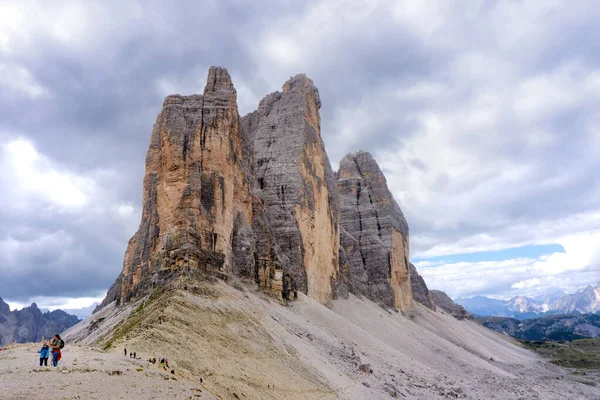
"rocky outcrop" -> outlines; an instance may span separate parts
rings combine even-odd
[[[11,311],[7,304],[0,297],[0,346],[15,342],[19,343],[36,342],[53,337],[56,333],[60,333],[80,322],[76,316],[68,314],[61,310],[57,310],[43,313],[34,302],[28,307],[15,311]]]
[[[383,305],[406,311],[410,309],[412,304],[412,292],[409,265],[409,233],[408,226],[403,214],[388,188],[386,179],[376,162],[369,153],[361,151],[355,154],[349,154],[342,159],[338,173],[338,186],[341,206],[340,219],[340,265],[343,278],[352,293],[365,296]]]
[[[263,193],[266,215],[279,248],[289,257],[289,264],[284,265],[284,272],[290,275],[297,289],[324,303],[333,298],[334,285],[338,278],[339,204],[336,181],[321,138],[319,109],[321,105],[319,93],[313,82],[302,73],[286,81],[282,91],[269,94],[260,103],[258,110],[244,117],[242,123],[246,142],[252,143],[254,169],[260,187]]]
[[[443,292],[438,290],[430,290],[429,292],[436,306],[441,309],[445,311],[453,316],[457,319],[461,320],[466,319],[472,320],[473,316],[466,311],[464,307],[453,302],[449,296]]]
[[[8,304],[4,302],[2,298],[0,296],[0,315],[8,314],[10,312],[10,308]]]
[[[434,311],[436,310],[436,306],[424,280],[418,273],[415,266],[411,263],[409,263],[410,274],[410,278],[412,291],[412,299],[424,305]]]
[[[232,274],[257,280],[261,277],[263,287],[281,293],[283,288],[282,277],[276,271],[284,258],[273,245],[268,225],[263,214],[263,203],[252,172],[251,153],[241,134],[235,89],[228,73],[224,68],[211,67],[203,95],[171,95],[166,98],[154,126],[147,156],[143,190],[143,209],[140,227],[129,243],[125,256],[122,274],[118,277],[100,308],[114,300],[120,303],[148,293],[151,289],[183,273],[199,273],[226,278]]]
[[[411,308],[412,294],[408,259],[409,253],[408,225],[387,187],[385,177],[371,156],[363,151],[343,159],[337,177],[332,169],[321,138],[319,109],[321,105],[318,89],[303,73],[286,81],[282,91],[269,94],[261,101],[257,110],[240,119],[238,113],[235,88],[226,69],[211,67],[203,95],[168,95],[154,126],[147,156],[143,192],[143,211],[139,229],[129,242],[121,275],[116,280],[98,310],[114,300],[119,304],[144,295],[179,276],[190,274],[228,279],[233,276],[253,280],[264,290],[284,300],[291,299],[300,291],[322,303],[346,294],[348,289],[384,305],[405,311]]]

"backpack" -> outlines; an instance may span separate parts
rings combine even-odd
[[[61,338],[60,340],[60,349],[63,349],[65,344],[63,340]]]

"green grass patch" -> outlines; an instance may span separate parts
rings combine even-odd
[[[551,363],[564,367],[571,368],[600,370],[600,337],[593,339],[580,339],[569,342],[554,342],[550,341],[544,342],[526,341],[522,342],[524,346],[547,358],[551,359]]]

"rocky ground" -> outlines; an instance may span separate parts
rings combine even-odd
[[[111,354],[83,346],[71,345],[65,347],[59,367],[39,367],[38,344],[29,344],[9,345],[0,352],[0,400],[62,399],[214,399],[215,397],[208,395],[201,386],[180,379],[145,361],[131,359],[120,354]]]
[[[117,310],[110,306],[67,332],[68,344],[77,341],[107,349],[119,363],[130,363],[122,358],[123,345],[136,350],[143,358],[167,355],[178,376],[190,382],[190,386],[174,386],[185,396],[202,377],[204,391],[223,399],[431,399],[463,398],[474,399],[600,399],[600,377],[596,374],[576,375],[573,370],[556,366],[512,340],[469,320],[458,320],[443,312],[435,312],[419,304],[409,313],[388,311],[367,300],[351,296],[348,300],[336,300],[325,306],[303,295],[289,306],[282,306],[271,298],[239,285],[231,286],[219,282],[202,284],[195,288],[162,290],[159,297],[146,299]],[[132,376],[146,376],[132,368]]]

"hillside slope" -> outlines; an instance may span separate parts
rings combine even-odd
[[[222,282],[199,282],[178,281],[126,307],[118,308],[110,305],[65,333],[67,341],[103,347],[109,352],[121,353],[125,345],[143,358],[167,356],[179,376],[196,383],[202,378],[204,390],[221,398],[274,399],[387,399],[397,397],[434,399],[451,397],[466,398],[535,398],[549,399],[578,398],[594,398],[596,388],[578,382],[561,368],[546,363],[533,353],[472,321],[459,321],[444,312],[434,312],[419,304],[408,314],[385,310],[368,300],[351,296],[346,300],[335,300],[327,307],[304,295],[289,306],[281,306],[277,301],[239,284],[235,288]]]

